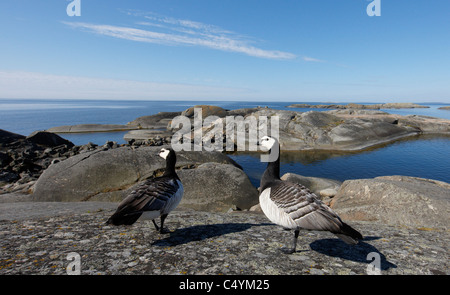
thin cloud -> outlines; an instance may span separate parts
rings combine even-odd
[[[287,52],[275,50],[267,50],[253,46],[248,38],[216,26],[188,20],[157,16],[152,14],[143,15],[146,21],[137,22],[136,25],[151,27],[152,29],[145,29],[132,27],[76,22],[62,22],[65,24],[77,29],[82,29],[96,34],[134,41],[174,46],[198,46],[223,51],[241,53],[254,57],[260,58],[282,60],[288,60],[298,58],[295,54]]]
[[[224,35],[225,34],[237,36],[237,34],[233,32],[223,29],[217,26],[189,20],[172,18],[173,17],[160,16],[156,14],[152,13],[147,13],[143,18],[153,21],[157,23],[163,23],[169,25],[171,25],[171,29],[175,30],[179,30],[180,26],[181,27],[197,30],[195,32],[199,34],[209,34],[207,33]]]
[[[224,87],[195,84],[169,83],[158,83],[147,81],[139,81],[115,79],[70,76],[56,75],[32,72],[12,71],[6,71],[0,70],[0,96],[7,98],[42,98],[51,99],[55,98],[68,99],[166,99],[182,99],[195,100],[232,98],[245,96],[249,95],[250,90],[241,88]]]
[[[306,56],[304,56],[302,57],[303,61],[310,62],[318,62],[322,63],[326,61],[322,60]]]

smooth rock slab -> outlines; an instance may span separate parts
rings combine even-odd
[[[372,252],[379,253],[381,274],[448,274],[450,257],[447,248],[449,241],[448,232],[389,226],[370,222],[351,222],[353,226],[362,232],[366,239],[356,246],[348,246],[329,233],[302,231],[298,241],[298,252],[289,256],[280,254],[279,249],[292,238],[292,232],[287,232],[272,224],[262,214],[242,213],[214,213],[191,211],[175,211],[166,218],[166,225],[173,233],[161,235],[155,231],[151,221],[139,222],[132,226],[110,226],[103,223],[113,211],[107,206],[103,211],[81,210],[76,213],[59,215],[54,212],[44,217],[45,210],[38,219],[0,221],[0,246],[2,253],[0,260],[0,274],[65,274],[68,265],[67,254],[73,251],[81,255],[81,274],[275,274],[365,274],[369,261],[366,256]]]
[[[137,183],[151,176],[165,167],[165,161],[157,155],[162,147],[143,147],[137,148],[122,147],[108,150],[98,149],[94,151],[76,155],[56,164],[53,164],[45,170],[36,183],[31,200],[36,201],[85,201],[89,200],[102,201],[120,201],[124,196],[124,191]],[[177,154],[177,167],[193,166],[208,162],[230,164],[240,167],[234,161],[225,155],[217,152],[183,152]]]
[[[343,183],[338,193],[332,200],[331,205],[332,209],[337,211],[343,219],[361,220],[370,221],[379,221],[383,223],[394,225],[448,229],[450,222],[450,184],[444,182],[433,180],[414,177],[400,176],[384,176],[371,179],[364,179],[348,180]]]

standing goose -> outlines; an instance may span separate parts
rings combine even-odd
[[[327,231],[331,232],[348,244],[356,244],[363,238],[360,233],[342,221],[339,216],[321,201],[317,196],[304,186],[286,181],[280,180],[280,150],[278,140],[267,136],[261,138],[260,144],[272,152],[278,153],[277,161],[269,162],[261,179],[260,188],[260,194],[259,198],[261,209],[272,222],[289,230],[294,230],[294,234],[293,247],[280,249],[287,254],[291,254],[295,252],[300,228],[301,229]]]
[[[175,171],[176,155],[172,149],[162,148],[159,154],[162,158],[166,160],[166,166],[164,174],[160,177],[148,179],[143,182],[139,185],[120,203],[115,213],[107,220],[106,224],[121,225],[131,225],[140,218],[145,219],[151,219],[157,231],[161,233],[166,233],[163,227],[164,221],[170,212],[177,207],[183,195],[183,186]],[[155,219],[161,217],[161,223],[160,227],[156,224]]]

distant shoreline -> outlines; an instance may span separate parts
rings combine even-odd
[[[429,108],[431,107],[413,103],[395,103],[373,104],[363,104],[349,103],[345,105],[343,104],[319,104],[315,105],[309,104],[305,104],[292,104],[286,107],[291,108],[313,108],[336,109],[371,109],[375,110],[384,109],[401,109],[424,108]],[[439,109],[447,108],[448,107],[443,107]]]
[[[331,104],[338,105],[342,112],[342,106],[348,106],[347,102],[343,101],[324,100],[320,101],[307,101],[303,99],[289,102],[272,101],[267,103],[262,101],[257,102],[243,101],[238,102],[210,100],[201,102],[197,100],[185,101],[170,101],[104,100],[87,100],[75,99],[71,100],[31,99],[24,99],[6,100],[0,99],[0,125],[3,129],[20,134],[28,135],[37,130],[45,130],[67,135],[68,139],[79,145],[85,144],[91,141],[100,145],[109,140],[124,143],[123,135],[129,131],[136,129],[140,129],[139,126],[129,126],[127,123],[137,118],[154,115],[160,112],[165,112],[169,111],[178,113],[198,104],[205,104],[214,105],[229,110],[235,110],[245,108],[267,107],[273,109],[305,112],[313,110],[321,111],[332,110]],[[433,105],[430,101],[430,104],[422,104],[430,108],[396,109],[383,109],[382,111],[392,114],[428,116],[450,120],[450,112],[437,108],[450,106],[450,104]],[[286,108],[290,105],[298,103],[308,104],[311,108]],[[167,121],[159,124],[157,128],[167,128]],[[373,106],[372,102],[356,102],[357,104]],[[312,108],[325,105],[328,108]]]

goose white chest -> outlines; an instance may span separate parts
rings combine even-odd
[[[262,210],[269,220],[276,224],[288,229],[296,229],[299,227],[294,220],[282,209],[277,206],[270,198],[271,188],[267,188],[260,194],[259,199],[260,205]]]
[[[177,207],[181,200],[183,196],[184,192],[184,188],[180,180],[176,180],[177,186],[178,184],[178,189],[172,197],[168,200],[166,205],[162,212],[163,214],[167,214],[174,210]]]

